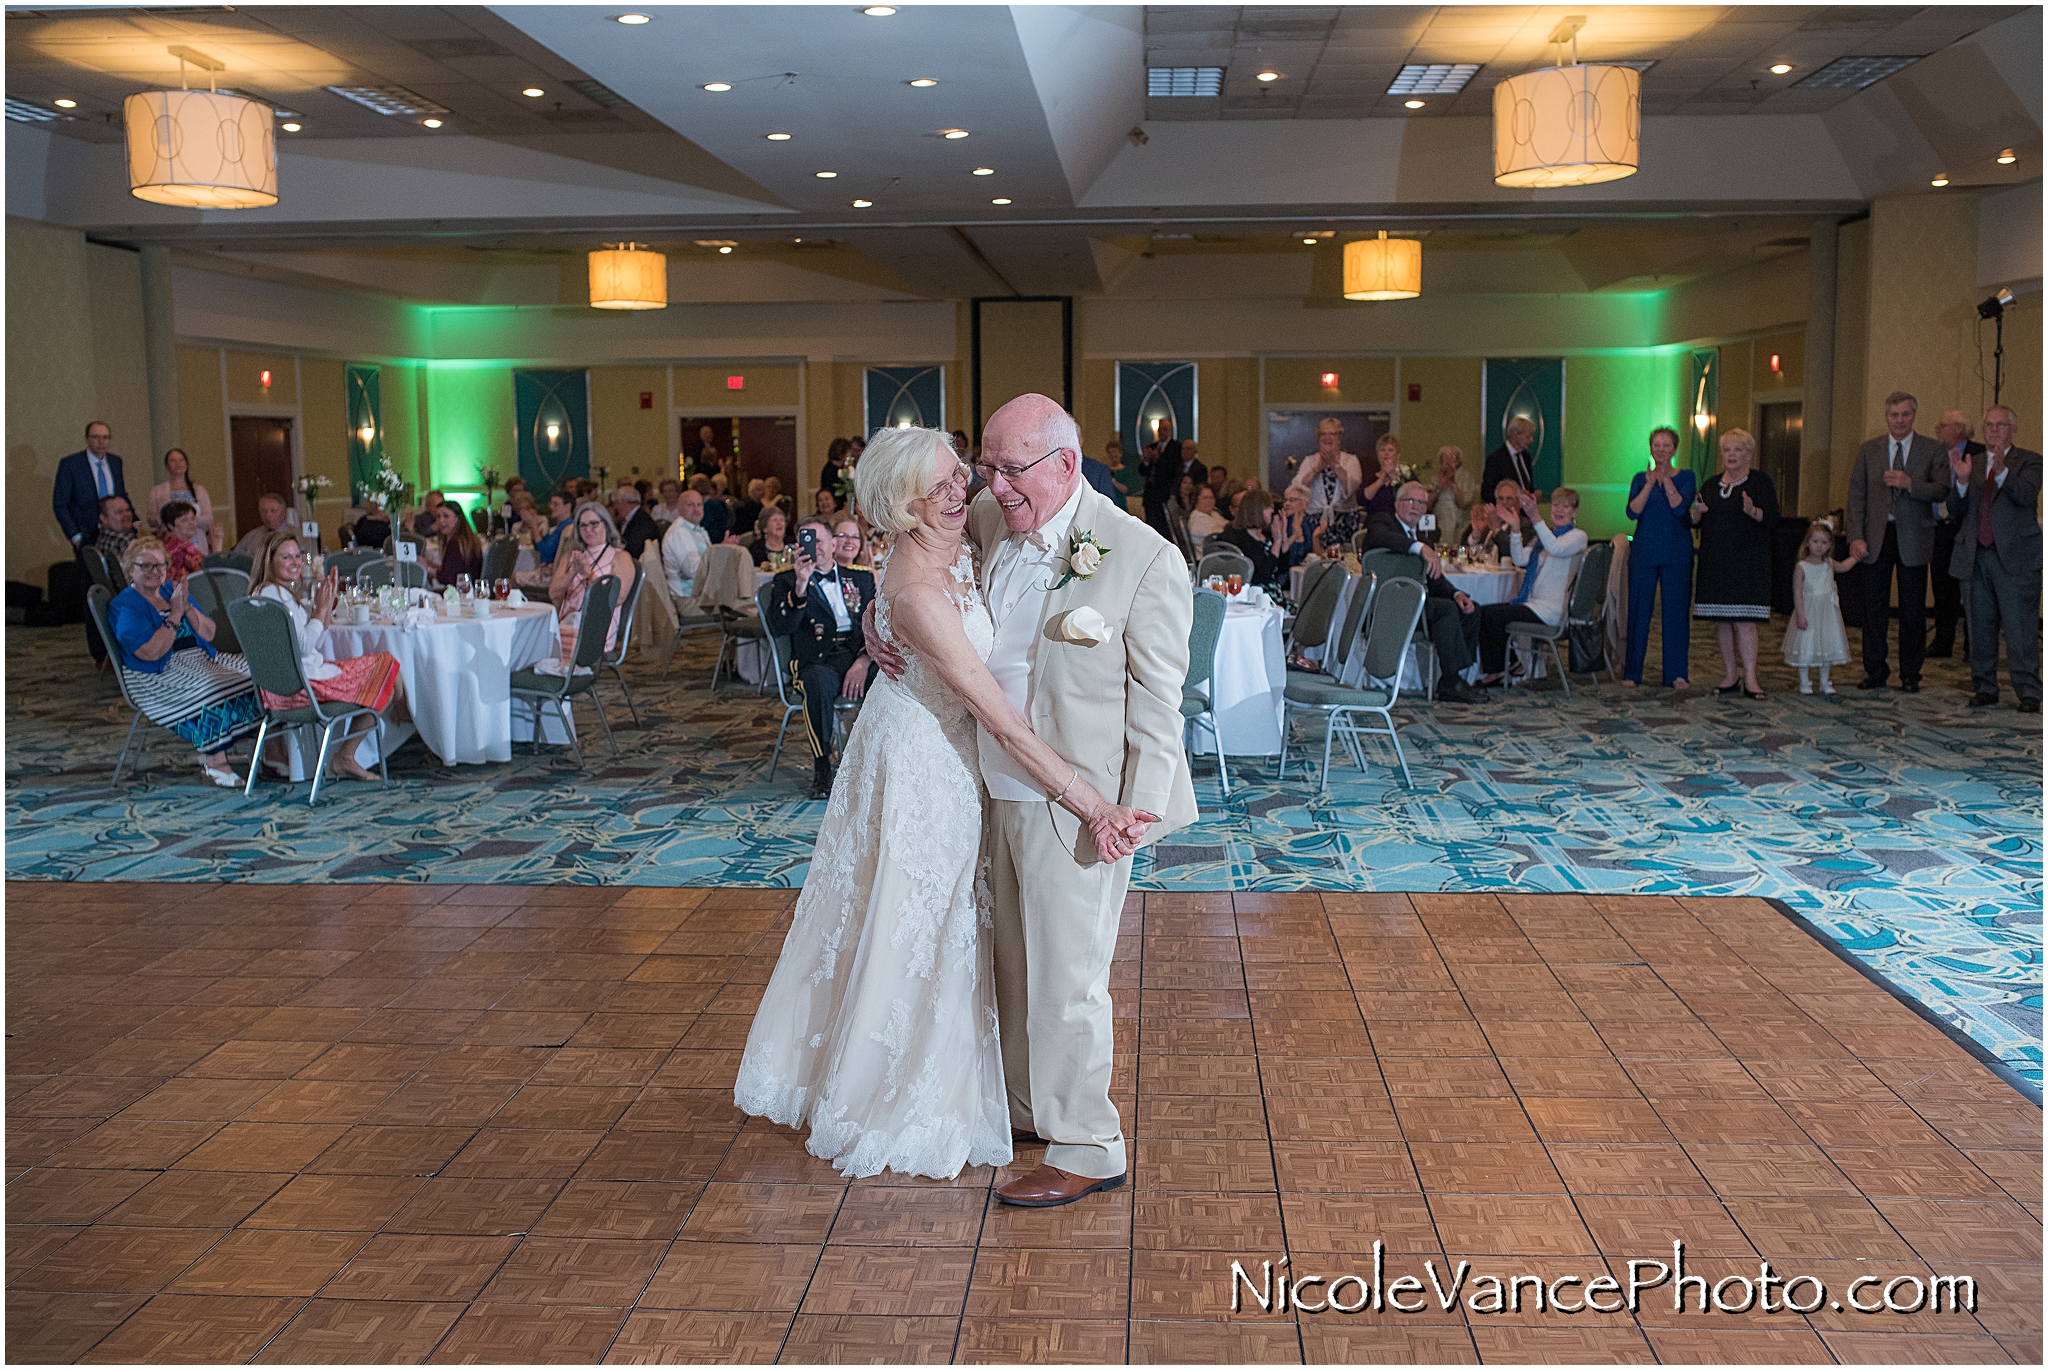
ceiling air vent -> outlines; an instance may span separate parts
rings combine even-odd
[[[607,109],[627,108],[631,102],[598,81],[587,79],[571,79],[562,83],[567,87],[580,93],[595,104]]]
[[[1148,96],[1159,98],[1180,98],[1217,97],[1221,91],[1224,69],[1220,67],[1152,67],[1147,70]]]
[[[1861,89],[1884,79],[1919,60],[1912,56],[1843,56],[1832,61],[1795,83],[1795,88],[1818,89]]]

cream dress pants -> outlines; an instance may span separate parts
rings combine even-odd
[[[1108,981],[1132,860],[1080,866],[1055,829],[1048,803],[990,800],[989,819],[994,905],[994,973],[1005,1079],[1012,1126],[1034,1132],[1048,1141],[1045,1163],[1088,1178],[1106,1178],[1126,1173],[1126,1150],[1118,1113],[1109,1096],[1114,1054],[1113,1014]]]

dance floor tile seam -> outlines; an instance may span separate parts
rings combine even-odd
[[[9,1353],[13,1359],[602,1358],[1247,1361],[1412,1358],[2011,1358],[2040,1337],[2040,1110],[1761,900],[1457,895],[1133,894],[1125,913],[1114,1094],[1131,1133],[1131,1183],[1063,1210],[1013,1210],[989,1192],[1037,1159],[943,1183],[884,1176],[846,1182],[786,1131],[732,1110],[728,1080],[793,893],[463,887],[435,896],[300,886],[289,899],[237,886],[160,899],[158,886],[9,886]],[[1673,1238],[1688,1242],[1688,1274],[1812,1273],[1832,1290],[1858,1275],[1969,1275],[1981,1290],[1976,1314],[1680,1313],[1650,1302],[1595,1327],[1551,1309],[1328,1312],[1230,1303],[1232,1267],[1368,1277],[1377,1239],[1388,1279],[1454,1270],[1583,1281],[1670,1256]],[[341,1004],[355,959],[274,960],[319,942],[412,943],[451,928],[580,960],[423,965]],[[181,971],[233,943],[227,1002],[139,1004],[95,1017],[51,985],[90,971],[96,947],[144,947],[119,961],[122,979]],[[407,1043],[358,1039],[399,998],[468,1003],[405,1021]],[[218,1055],[236,1047],[306,1047],[251,1074],[218,1072]],[[576,950],[626,944],[624,923],[647,924],[649,949],[699,930],[692,952]],[[661,1018],[654,1045],[579,1045],[592,1023],[637,1044],[636,1017]],[[1573,946],[1611,941],[1630,949],[1619,965],[1573,960]],[[203,1050],[192,1059],[148,1055],[160,1032]]]

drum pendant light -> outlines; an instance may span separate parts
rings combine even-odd
[[[593,251],[588,255],[590,305],[595,308],[621,310],[648,310],[665,308],[667,303],[667,262],[664,254],[644,249],[633,243],[623,243],[616,248]]]
[[[1361,239],[1346,243],[1343,256],[1343,294],[1345,299],[1374,301],[1416,298],[1421,292],[1421,242],[1414,239],[1390,239],[1385,231],[1380,231],[1376,239]]]
[[[1573,63],[1528,72],[1501,82],[1494,90],[1494,181],[1511,188],[1550,188],[1596,184],[1633,175],[1640,167],[1641,73],[1632,67],[1577,63],[1576,38],[1581,19],[1568,19],[1551,35],[1552,43],[1572,43]]]
[[[225,92],[182,90],[145,92],[128,97],[123,104],[131,193],[144,201],[175,206],[226,209],[265,207],[278,202],[273,110],[260,102]],[[187,49],[173,48],[183,71],[188,60],[199,60],[214,78],[221,64]]]

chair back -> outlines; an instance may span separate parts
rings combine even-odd
[[[786,708],[792,707],[795,702],[788,697],[788,673],[792,652],[792,644],[789,636],[774,633],[767,628],[771,621],[768,611],[774,584],[770,581],[759,586],[755,596],[763,632],[772,652],[772,669],[775,676],[779,702]]]
[[[343,577],[354,577],[365,564],[381,559],[382,554],[375,550],[359,550],[354,552],[343,551],[328,555],[325,560],[325,564],[328,568],[338,570]]]
[[[1405,578],[1420,581],[1424,578],[1424,561],[1419,555],[1396,552],[1383,548],[1373,548],[1360,552],[1361,570],[1377,574],[1383,581],[1396,578]]]
[[[359,587],[373,589],[399,584],[406,588],[425,588],[427,581],[425,567],[417,562],[400,562],[388,558],[369,561],[360,566],[356,574]]]
[[[515,539],[501,538],[488,543],[484,552],[481,574],[487,583],[512,578],[518,559],[519,547]]]
[[[1197,584],[1205,583],[1211,575],[1239,574],[1247,584],[1253,580],[1253,567],[1250,558],[1226,543],[1223,548],[1215,551],[1205,551],[1196,572]]]
[[[304,675],[297,634],[286,606],[268,597],[246,596],[229,601],[225,610],[234,627],[253,680],[260,690],[286,697],[303,693],[314,716],[323,718],[347,712],[351,706],[326,704],[312,695]]]
[[[1603,542],[1591,547],[1580,559],[1568,604],[1568,621],[1577,624],[1591,624],[1599,621],[1603,611],[1615,551],[1611,544]]]
[[[707,610],[720,607],[738,610],[757,602],[757,581],[751,556],[743,546],[722,543],[707,550],[700,562],[695,587],[699,604]]]
[[[1197,560],[1194,554],[1191,536],[1185,516],[1174,502],[1169,502],[1165,507],[1165,514],[1172,540],[1186,561],[1191,563]]]
[[[1371,618],[1366,631],[1363,673],[1370,680],[1386,682],[1391,697],[1397,695],[1403,660],[1422,613],[1427,592],[1420,580],[1397,576],[1382,583],[1374,597]]]
[[[124,700],[132,710],[141,711],[130,691],[128,678],[129,673],[123,662],[123,650],[111,630],[109,620],[110,605],[113,595],[103,586],[95,585],[88,588],[87,603],[91,620],[107,647]]]
[[[207,554],[202,561],[202,566],[205,570],[220,567],[230,568],[241,571],[245,576],[253,574],[253,556],[235,552],[224,551]]]
[[[587,591],[579,622],[577,636],[571,664],[573,668],[594,670],[604,661],[606,637],[610,631],[614,608],[619,604],[620,582],[618,576],[606,575],[591,583]],[[622,628],[619,637],[622,644],[626,636]]]
[[[1301,603],[1305,605],[1319,583],[1330,574],[1339,568],[1339,563],[1318,558],[1313,564],[1305,565],[1302,580]]]
[[[632,643],[637,607],[640,601],[642,589],[647,579],[646,575],[636,572],[631,585],[625,590],[618,631],[613,648],[603,654],[603,664],[616,668],[623,664]]]
[[[1294,623],[1293,646],[1296,651],[1308,648],[1320,648],[1327,642],[1337,602],[1348,579],[1345,574],[1324,574],[1306,592]],[[1336,563],[1325,563],[1334,571],[1342,571]]]
[[[81,555],[93,585],[105,588],[110,596],[125,587],[117,581],[118,566],[110,563],[98,547],[88,544],[81,544]]]
[[[237,652],[242,650],[237,632],[227,611],[227,606],[235,599],[249,594],[248,577],[230,568],[197,571],[187,578],[188,595],[193,605],[216,623],[216,634],[213,644],[217,650]]]
[[[1377,594],[1381,580],[1375,573],[1370,570],[1363,572],[1353,587],[1351,599],[1346,609],[1339,632],[1326,656],[1331,663],[1331,670],[1345,665],[1360,634],[1362,624]]]
[[[1225,598],[1211,590],[1196,588],[1193,593],[1193,613],[1189,645],[1189,663],[1185,679],[1189,685],[1202,684],[1213,697],[1214,660],[1227,607]]]

